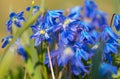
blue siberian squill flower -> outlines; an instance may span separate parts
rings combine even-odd
[[[33,13],[32,11],[33,15],[39,11],[40,9],[40,7],[36,5],[37,6],[33,6]],[[26,11],[30,11],[30,7],[31,8],[29,5],[26,9]]]
[[[114,25],[117,31],[120,31],[120,15],[115,15],[114,18]]]
[[[16,14],[17,13],[12,12],[12,14],[11,12],[9,16],[10,18],[6,23],[7,28],[7,32],[11,32],[10,31],[12,27],[12,24],[14,24],[18,27],[20,28],[22,26],[22,22],[26,21],[25,20],[25,18],[23,16],[24,12],[20,12]]]
[[[61,32],[60,35],[60,39],[64,44],[68,44],[74,40],[75,34],[73,31],[69,30],[65,30]]]
[[[111,55],[112,53],[117,54],[118,53],[118,49],[120,46],[119,42],[118,44],[119,37],[110,27],[106,27],[101,34],[101,37],[104,43],[105,43],[104,48],[104,54],[107,60],[111,63],[112,63],[112,56]]]
[[[38,27],[40,26],[33,26],[30,28],[34,29],[34,34],[30,36],[32,37],[29,38],[34,39],[35,39],[35,46],[37,46],[44,40],[50,41],[49,30],[49,29]]]
[[[85,0],[84,9],[85,7],[85,16],[89,18],[91,18],[96,10],[97,10],[97,4],[93,1],[95,0]]]
[[[72,8],[71,7],[68,15],[68,17],[74,19],[78,19],[82,18],[81,10],[82,12],[83,8],[80,6],[76,6]]]
[[[46,26],[52,26],[58,23],[59,22],[59,18],[63,17],[63,10],[48,10],[45,14],[44,19],[44,23],[45,21]],[[57,23],[57,21],[58,21],[58,22]]]
[[[103,12],[99,11],[96,11],[94,14],[93,18],[92,16],[92,21],[91,22],[94,27],[98,29],[103,30],[104,29],[107,24],[108,26],[107,18],[107,14]]]
[[[112,38],[114,40],[116,40],[120,37],[116,34],[115,33],[108,25],[103,31],[101,34],[102,39],[105,41],[107,41],[107,39]]]
[[[2,43],[2,48],[5,48],[7,45],[7,43],[8,45],[11,40],[12,40],[13,36],[6,36],[8,37],[2,38],[3,45]]]
[[[101,76],[106,76],[104,75],[110,74],[111,75],[113,73],[117,75],[117,67],[114,66],[110,64],[104,63],[102,63],[100,67],[100,72]]]
[[[81,44],[80,43],[76,43],[74,46],[75,52],[76,50],[75,56],[80,59],[82,58],[83,59],[87,61],[89,59],[90,55],[91,54],[87,52],[89,52],[87,45],[85,43]]]
[[[82,42],[80,43],[85,42],[94,43],[94,41],[90,34],[86,31],[83,30],[80,35],[79,38],[79,42]]]

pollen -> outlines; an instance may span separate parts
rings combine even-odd
[[[43,34],[44,36],[45,32],[44,30],[40,30],[40,34]]]
[[[66,25],[70,24],[69,23],[69,20],[67,18],[64,23]]]

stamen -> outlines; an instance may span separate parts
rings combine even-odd
[[[69,20],[67,18],[64,23],[66,25],[70,24],[69,23]]]
[[[45,32],[44,30],[40,30],[40,34],[43,34],[44,36]]]

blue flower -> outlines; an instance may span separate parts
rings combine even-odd
[[[98,42],[100,38],[100,33],[95,30],[92,30],[90,33],[90,35],[94,41],[94,42]]]
[[[85,11],[85,16],[89,18],[91,18],[96,10],[97,10],[97,4],[93,1],[95,0],[85,0],[85,5],[84,3]]]
[[[68,44],[73,41],[74,41],[75,37],[75,33],[73,31],[69,30],[63,30],[60,34],[60,39],[64,44]]]
[[[114,25],[117,31],[120,31],[120,15],[115,15],[114,18]]]
[[[94,43],[94,41],[92,37],[88,32],[83,30],[80,35],[79,38],[79,42],[81,43],[86,42],[90,43]]]
[[[107,24],[108,26],[107,18],[106,14],[107,16],[107,14],[103,12],[99,11],[97,11],[93,14],[95,15],[92,17],[92,22],[91,22],[93,26],[97,29],[103,30],[104,29]]]
[[[116,34],[115,33],[108,25],[103,31],[101,34],[102,39],[105,41],[109,40],[111,38],[114,40],[118,40],[119,36]]]
[[[50,39],[49,32],[50,29],[49,28],[47,29],[48,28],[43,28],[36,26],[35,26],[30,27],[34,30],[34,34],[30,36],[32,37],[29,38],[34,39],[35,39],[35,46],[38,46],[43,40],[47,40],[49,43]]]
[[[40,9],[40,7],[38,6],[33,6],[33,13],[32,11],[33,15],[39,11]],[[31,8],[29,5],[26,9],[26,11],[30,11],[30,7]]]
[[[112,64],[102,63],[100,67],[100,72],[101,76],[104,76],[108,74],[112,75],[112,73],[116,74],[117,76],[117,67],[110,65]]]
[[[2,38],[3,46],[2,44],[2,48],[3,48],[7,46],[7,43],[8,45],[11,40],[12,40],[13,36],[8,36],[4,38]]]
[[[50,10],[46,12],[44,17],[44,21],[47,27],[48,26],[52,26],[58,23],[59,23],[61,17],[62,19],[63,15],[63,11],[61,10]]]
[[[104,49],[105,54],[106,53],[110,53],[111,52],[117,54],[118,52],[117,47],[116,49],[116,45],[115,47],[114,45],[110,43],[106,43]]]
[[[76,6],[72,8],[71,7],[68,15],[68,17],[74,19],[78,19],[82,18],[81,11],[84,9],[80,6]]]
[[[17,13],[12,12],[12,14],[11,12],[9,17],[11,18],[6,22],[7,30],[9,33],[12,27],[12,24],[14,24],[18,27],[21,27],[22,26],[22,22],[26,20],[25,19],[23,16],[24,12],[20,12],[16,14]]]

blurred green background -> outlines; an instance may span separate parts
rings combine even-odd
[[[29,5],[30,5],[32,0],[1,0],[0,3],[0,40],[8,34],[6,32],[6,28],[5,24],[9,17],[9,13],[12,11],[18,12],[23,11],[25,11],[25,8]],[[64,9],[64,10],[71,7],[78,5],[82,5],[80,6],[84,5],[83,2],[84,4],[84,0],[46,0],[46,8],[49,9]],[[112,15],[117,9],[115,9],[115,5],[119,4],[118,2],[114,3],[116,2],[113,2],[118,0],[95,0],[95,1],[98,5],[100,10],[101,10],[108,13],[109,14],[108,18],[109,16],[109,21]],[[41,0],[35,0],[35,2],[38,6],[39,5]],[[4,50],[5,49],[1,49],[1,47],[0,47],[0,55]],[[2,43],[0,41],[0,46],[1,46]]]

